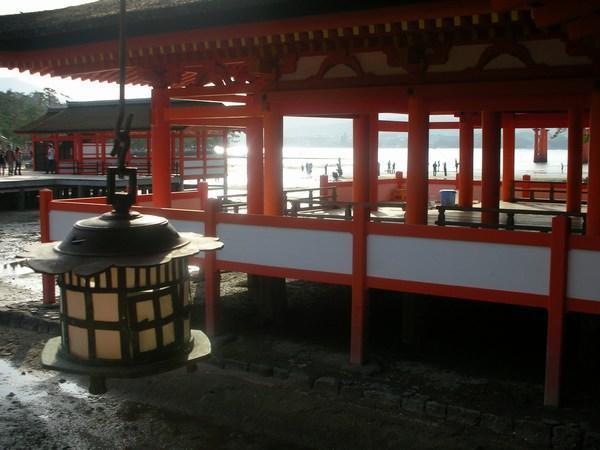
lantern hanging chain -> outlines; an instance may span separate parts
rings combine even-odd
[[[119,29],[119,90],[120,94],[119,101],[119,110],[115,130],[113,148],[111,152],[111,156],[117,156],[118,162],[118,174],[119,178],[123,178],[125,164],[126,154],[130,147],[131,142],[130,135],[130,131],[133,115],[129,113],[123,127],[123,121],[125,114],[125,93],[126,71],[126,0],[120,0]]]

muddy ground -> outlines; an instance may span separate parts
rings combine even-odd
[[[416,300],[385,292],[372,292],[368,362],[362,368],[348,365],[350,306],[348,288],[289,280],[287,286],[288,309],[282,325],[265,325],[248,293],[245,274],[224,273],[219,315],[219,332],[212,359],[201,364],[197,372],[190,374],[183,370],[135,380],[108,380],[109,393],[99,396],[87,394],[87,378],[43,370],[38,356],[49,335],[12,326],[0,326],[0,448],[107,448],[294,449],[307,448],[348,449],[461,449],[596,448],[594,432],[599,428],[597,372],[593,365],[584,370],[574,357],[567,363],[564,407],[557,410],[542,407],[545,340],[545,318],[539,311],[434,298],[417,298],[422,306],[415,315],[419,330],[412,342],[407,342],[401,329],[404,302]],[[0,268],[0,309],[15,315],[23,312],[46,323],[57,321],[57,309],[40,307],[41,283],[38,276],[23,268]],[[0,213],[0,253],[6,262],[12,261],[24,244],[38,240],[36,212]],[[202,280],[196,273],[197,301],[202,304]],[[201,327],[203,319],[200,307],[194,321]]]

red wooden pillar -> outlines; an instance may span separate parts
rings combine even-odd
[[[547,308],[548,317],[547,324],[547,346],[545,380],[544,404],[548,406],[559,406],[562,368],[562,360],[566,304],[566,291],[568,268],[568,250],[569,218],[565,216],[555,216],[552,222],[551,259],[550,273],[549,300]]]
[[[588,187],[587,202],[588,208],[587,212],[586,233],[587,236],[600,236],[600,87],[596,87],[592,93],[590,112],[590,130],[589,151],[588,174]]]
[[[282,157],[283,135],[283,116],[277,112],[265,112],[263,119],[264,133],[264,214],[269,215],[281,215],[283,211],[283,164]]]
[[[204,280],[206,333],[210,337],[215,336],[217,330],[218,306],[218,301],[220,297],[220,273],[217,267],[216,252],[205,252],[204,257]],[[207,213],[205,225],[205,236],[216,236],[217,221],[216,216],[220,206],[218,199],[208,199],[206,210]]]
[[[370,115],[366,114],[361,114],[353,119],[353,171],[352,198],[353,202],[365,203],[369,202],[370,190],[369,178],[370,170],[369,160],[370,152]]]
[[[165,121],[164,116],[165,111],[169,106],[169,95],[166,87],[158,87],[154,86],[152,90],[151,105],[151,114],[152,120],[151,133],[152,177],[152,191],[153,189],[152,202],[154,207],[167,208],[171,206],[171,174],[170,128],[169,123]]]
[[[481,200],[482,208],[499,208],[500,194],[500,144],[501,122],[501,113],[494,111],[484,111],[482,114],[482,187]],[[498,224],[498,213],[494,212],[482,212],[481,217],[482,223],[487,224]]]
[[[367,114],[362,114],[353,119],[353,194],[352,198],[355,203],[353,221],[353,262],[351,332],[351,350],[350,362],[357,364],[362,363],[364,358],[364,349],[366,337],[367,300],[366,274],[367,255],[367,225],[369,218],[369,204],[370,188],[369,177],[371,170],[369,163],[370,157],[370,138],[371,116]]]
[[[534,153],[534,162],[539,162],[538,159],[539,152],[540,136],[540,130],[539,128],[535,128],[534,130],[533,128],[534,134],[534,138],[533,142],[534,148],[533,147]]]
[[[585,135],[586,139],[584,139],[582,157],[582,163],[584,164],[588,164],[589,160],[589,127],[586,127],[584,137]]]
[[[41,242],[44,243],[50,242],[50,225],[49,221],[50,203],[53,197],[53,192],[49,189],[41,189],[39,192],[39,209]],[[53,304],[56,302],[55,291],[55,275],[43,274],[42,277],[43,304]]]
[[[200,201],[200,208],[201,210],[205,210],[207,209],[208,201],[208,184],[209,183],[204,180],[202,180],[197,183],[197,189]]]
[[[502,116],[502,177],[501,200],[508,202],[514,201],[514,177],[515,155],[515,134],[514,115],[511,113],[507,113]]]
[[[247,155],[247,210],[249,214],[263,214],[263,133],[262,122],[259,118],[249,123],[246,129]]]
[[[378,180],[379,176],[378,157],[379,120],[377,112],[370,115],[369,122],[369,201],[374,209],[377,209],[378,195],[378,187],[379,185]]]
[[[367,285],[366,279],[367,275],[367,226],[369,218],[369,208],[364,204],[359,204],[354,206],[353,213],[353,226],[352,230],[353,238],[353,245],[352,268],[353,273],[352,284],[351,325],[351,335],[350,362],[354,364],[360,364],[364,361],[366,338],[366,327],[368,306]]]
[[[458,176],[459,194],[459,207],[472,207],[473,199],[473,117],[472,113],[462,113],[460,117],[459,130],[459,172]]]
[[[428,200],[428,131],[429,115],[422,98],[411,94],[408,99],[408,147],[407,170],[407,200],[405,218],[405,223],[413,225],[427,224]]]
[[[566,208],[567,212],[579,213],[581,209],[581,197],[583,142],[583,109],[578,106],[569,109],[568,116],[568,151],[567,174],[567,193]]]

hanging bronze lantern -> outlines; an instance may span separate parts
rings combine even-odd
[[[165,218],[129,211],[128,206],[135,201],[136,169],[127,168],[123,171],[129,175],[129,193],[118,193],[114,191],[116,168],[111,168],[109,174],[109,197],[116,209],[98,217],[78,221],[64,240],[58,243],[39,244],[26,253],[26,262],[34,271],[57,276],[60,289],[61,336],[48,341],[42,353],[42,363],[46,368],[91,375],[90,392],[99,393],[105,391],[104,377],[132,377],[150,374],[189,364],[210,353],[210,343],[203,333],[190,327],[191,298],[187,258],[201,251],[212,251],[224,246],[217,238],[206,237],[195,233],[178,233]]]

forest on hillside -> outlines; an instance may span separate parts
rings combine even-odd
[[[53,89],[46,88],[42,91],[39,91],[26,94],[9,90],[4,92],[0,92],[0,134],[7,138],[9,142],[15,145],[22,145],[32,138],[28,135],[19,135],[13,131],[28,123],[43,116],[46,112],[49,106],[54,106],[60,104],[57,94]]]

